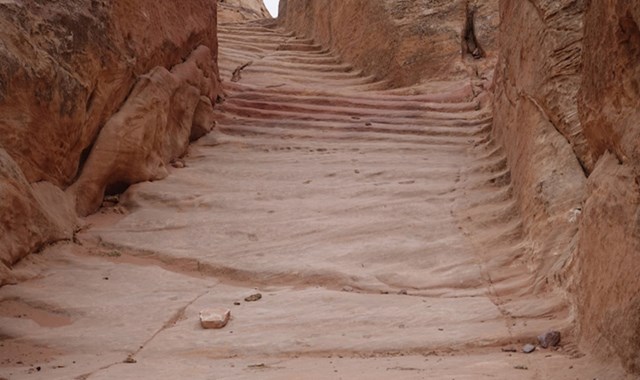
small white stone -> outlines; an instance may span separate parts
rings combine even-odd
[[[205,309],[200,312],[200,318],[201,324],[204,329],[220,329],[226,326],[230,319],[231,311],[228,309],[219,308],[221,309]]]

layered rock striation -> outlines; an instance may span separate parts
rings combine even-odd
[[[477,164],[497,175],[488,182],[503,188],[494,197],[516,206],[489,218],[522,221],[507,233],[519,243],[506,259],[489,244],[481,247],[492,252],[491,263],[482,262],[496,294],[514,290],[535,295],[560,291],[571,304],[582,346],[610,360],[617,359],[632,373],[640,373],[640,302],[636,294],[640,286],[640,179],[640,5],[630,1],[542,0],[281,0],[279,24],[299,35],[279,35],[257,47],[275,46],[267,62],[283,54],[315,70],[318,62],[335,64],[344,77],[380,90],[424,83],[440,88],[446,80],[464,84],[465,100],[493,106],[491,134],[482,144],[495,149],[488,157],[500,157],[498,164]],[[159,179],[167,175],[166,164],[186,151],[188,142],[210,131],[215,121],[214,106],[221,92],[217,66],[216,16],[227,23],[269,18],[263,4],[257,0],[129,1],[75,0],[63,3],[8,0],[0,2],[0,210],[0,283],[10,280],[9,266],[25,255],[57,240],[72,238],[77,214],[86,215],[98,209],[105,193],[116,192],[135,182]],[[511,259],[525,265],[530,275],[525,284],[496,278],[490,269],[507,267]],[[248,47],[247,38],[275,27],[271,21],[246,31],[229,25],[227,41]],[[250,65],[241,53],[225,64],[241,68]],[[255,64],[253,70],[291,76],[290,72]],[[333,78],[304,78],[330,88]],[[340,57],[324,57],[321,46],[337,52]],[[317,57],[300,56],[302,51],[312,51]]]
[[[428,80],[448,80],[467,77],[471,73],[486,73],[493,65],[497,53],[498,0],[480,1],[457,0],[445,1],[383,0],[379,1],[359,0],[334,1],[330,0],[307,1],[303,0],[280,0],[279,21],[288,29],[315,40],[319,44],[332,48],[346,61],[352,63],[366,74],[387,80],[390,87],[406,86]]]
[[[216,0],[218,9],[218,18],[219,22],[224,23],[241,22],[260,19],[271,18],[271,16],[269,12],[262,1],[263,0]]]
[[[633,2],[618,0],[606,2],[561,0],[438,1],[282,0],[280,8],[280,24],[331,48],[366,74],[387,82],[390,88],[427,81],[469,78],[480,100],[487,94],[494,106],[492,136],[507,156],[507,179],[521,215],[523,257],[534,277],[531,289],[535,292],[563,290],[574,309],[580,338],[584,348],[598,352],[605,358],[619,358],[627,370],[640,374],[640,304],[636,295],[640,285],[639,227],[640,159],[638,140],[640,112],[640,6]]]
[[[75,223],[73,213],[65,213],[68,217],[61,232],[59,223],[40,216],[49,214],[61,204],[71,204],[82,216],[94,211],[100,204],[104,189],[115,184],[122,186],[138,181],[162,177],[162,166],[185,152],[194,124],[201,124],[196,129],[210,129],[212,120],[203,117],[215,102],[220,89],[217,72],[216,3],[208,0],[199,0],[182,3],[171,1],[117,1],[74,0],[70,2],[6,1],[0,4],[0,63],[0,148],[7,152],[2,157],[4,170],[0,179],[0,191],[4,198],[0,206],[3,217],[1,227],[0,258],[6,267],[46,243],[70,237],[68,225]],[[30,194],[38,187],[49,186],[57,199],[42,199]]]
[[[526,222],[533,259],[550,255],[561,258],[553,268],[541,267],[543,275],[568,288],[576,306],[578,326],[583,345],[607,357],[618,357],[629,371],[640,374],[640,305],[637,294],[640,284],[639,222],[640,190],[638,178],[640,166],[638,143],[640,112],[640,4],[624,1],[596,2],[574,1],[526,1],[502,0],[501,4],[500,59],[496,69],[494,120],[494,132],[508,153],[514,185]]]

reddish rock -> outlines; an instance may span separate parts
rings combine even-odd
[[[477,71],[486,74],[492,70],[497,46],[497,32],[499,23],[498,0],[480,1],[433,1],[429,2],[386,0],[373,1],[369,0],[340,1],[326,0],[281,0],[279,18],[284,26],[314,40],[321,45],[334,48],[345,60],[366,73],[389,81],[389,85],[396,87],[413,84],[429,79],[447,79],[467,77],[470,71]],[[465,41],[465,27],[471,25],[477,44],[470,50]],[[472,53],[476,49],[481,50],[482,60],[475,60]],[[474,21],[469,25],[468,16]]]
[[[538,336],[538,341],[539,345],[543,348],[556,347],[560,344],[561,340],[561,333],[558,331],[549,331],[545,333]]]
[[[584,16],[583,73],[578,100],[580,118],[589,147],[590,158],[595,163],[588,180],[586,203],[581,217],[577,264],[577,277],[575,286],[579,316],[579,327],[584,346],[594,349],[605,357],[619,357],[626,368],[636,374],[640,374],[640,302],[638,296],[640,285],[640,220],[640,180],[640,2],[615,0],[606,2],[591,1]]]
[[[208,133],[215,127],[215,118],[213,106],[210,98],[206,96],[201,96],[194,113],[190,136],[190,140],[194,141]]]
[[[581,131],[577,113],[576,99],[580,81],[581,22],[580,15],[584,8],[584,2],[561,1],[557,2],[503,0],[500,5],[501,24],[500,29],[500,55],[495,72],[494,86],[494,121],[493,134],[507,154],[512,184],[524,222],[525,238],[530,246],[527,259],[537,275],[536,287],[541,290],[548,283],[566,282],[566,276],[571,276],[567,268],[576,249],[572,244],[579,226],[570,219],[571,212],[580,206],[584,196],[586,179],[580,162],[585,156],[585,141]],[[563,33],[555,33],[555,29],[562,29]]]
[[[78,180],[69,190],[76,200],[76,207],[79,215],[87,215],[93,212],[99,207],[105,191],[137,182],[162,179],[168,175],[166,167],[172,159],[185,153],[191,136],[195,113],[202,97],[212,98],[217,89],[217,77],[211,64],[212,56],[208,47],[201,46],[193,52],[185,62],[174,67],[171,72],[162,67],[157,67],[147,74],[143,75],[120,110],[107,122],[100,133]]]
[[[71,237],[75,223],[72,198],[77,198],[79,211],[84,215],[99,207],[104,189],[114,183],[119,186],[141,180],[162,177],[162,162],[183,153],[190,136],[194,112],[202,96],[215,100],[219,91],[217,67],[216,2],[197,0],[183,3],[167,0],[118,1],[114,2],[79,0],[72,3],[62,2],[5,1],[0,4],[0,123],[0,147],[4,171],[0,171],[1,214],[0,260],[7,266],[48,243]],[[175,83],[160,85],[176,91],[165,111],[158,111],[154,115],[164,114],[168,121],[165,129],[131,131],[115,128],[114,113],[118,112],[120,120],[124,119],[122,110],[134,108],[131,93],[135,93],[172,66],[177,68],[170,74]],[[197,136],[205,133],[211,127],[205,110],[199,112]],[[160,96],[154,99],[135,100],[139,106],[157,110],[162,101]],[[188,63],[182,61],[201,45],[208,53]],[[135,164],[123,169],[122,153],[128,149]],[[111,157],[104,151],[116,147],[119,156]],[[66,194],[62,192],[79,177],[79,183]],[[161,137],[160,131],[168,134],[151,143],[148,138]],[[0,282],[9,276],[0,274]],[[145,120],[151,124],[151,114]],[[126,146],[133,142],[139,147]]]
[[[599,159],[588,181],[587,199],[581,218],[575,282],[574,286],[578,315],[579,329],[584,347],[595,351],[605,358],[619,357],[627,369],[640,375],[640,299],[637,294],[640,287],[640,239],[638,235],[638,215],[640,215],[640,188],[637,175],[632,165],[621,164],[613,154],[607,153]]]
[[[3,68],[0,73],[0,143],[14,159],[30,182],[45,180],[63,187],[72,183],[102,126],[119,109],[140,76],[157,66],[169,68],[179,63],[199,45],[205,45],[217,55],[215,3],[208,0],[196,0],[182,3],[169,0],[103,1],[80,0],[72,2],[3,2],[0,6],[0,58]]]
[[[41,249],[47,244],[59,240],[72,238],[76,225],[76,216],[69,198],[57,187],[49,183],[43,182],[30,186],[26,179],[16,164],[4,150],[0,148],[0,285],[13,281],[9,269],[14,262],[32,252]]]
[[[262,0],[216,0],[218,5],[218,21],[222,23],[231,22],[239,22],[260,19],[271,17]]]
[[[230,319],[231,313],[230,309],[205,309],[200,312],[200,318],[201,326],[205,329],[220,329],[226,326]]]
[[[639,205],[640,139],[640,4],[626,1],[590,2],[565,0],[556,2],[503,0],[501,4],[500,57],[496,70],[494,109],[494,134],[507,152],[514,188],[524,220],[526,235],[533,248],[529,260],[537,265],[540,284],[553,283],[570,289],[578,310],[579,333],[583,345],[607,358],[618,356],[629,371],[640,374],[640,307],[637,300],[640,266],[640,237],[637,232]],[[577,219],[575,210],[583,210]]]
[[[638,123],[640,116],[640,4],[632,1],[615,0],[607,2],[591,2],[584,16],[583,69],[582,81],[578,99],[579,110],[585,136],[589,144],[590,161],[595,163],[606,151],[613,152],[621,163],[637,166],[640,159],[640,130]]]

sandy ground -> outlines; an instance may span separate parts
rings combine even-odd
[[[330,53],[306,40],[256,24],[220,26],[220,66],[229,96],[218,108],[218,129],[192,146],[183,167],[173,169],[166,180],[132,186],[116,204],[87,219],[87,226],[73,242],[61,243],[23,261],[15,271],[27,280],[0,289],[0,379],[495,379],[624,379],[616,366],[606,366],[579,352],[571,336],[572,316],[561,295],[532,283],[534,264],[524,261],[519,218],[511,194],[504,154],[490,139],[491,112],[473,96],[477,84],[469,82],[429,83],[410,89],[384,90],[387,84],[365,77]],[[197,313],[205,307],[228,307],[233,319],[223,330],[202,330]],[[535,343],[537,335],[552,328],[563,332],[562,347],[526,354],[519,352],[524,343]],[[247,303],[244,298],[259,291],[261,300]],[[235,79],[231,81],[234,69],[250,62]]]

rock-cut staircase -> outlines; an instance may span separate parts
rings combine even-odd
[[[46,303],[48,312],[66,309],[64,323],[54,329],[11,322],[7,331],[24,337],[20,345],[56,347],[57,352],[44,351],[60,378],[105,379],[313,378],[571,379],[594,375],[593,362],[571,356],[571,339],[565,336],[563,351],[547,351],[527,355],[502,349],[515,348],[550,328],[566,331],[572,319],[558,296],[539,291],[522,237],[520,216],[511,195],[509,171],[502,150],[491,141],[491,108],[481,100],[481,86],[472,80],[430,83],[395,90],[385,81],[362,73],[327,49],[277,28],[271,20],[250,23],[219,25],[219,64],[227,95],[216,107],[217,128],[191,147],[189,155],[165,180],[132,186],[120,199],[120,209],[106,209],[89,220],[94,226],[77,237],[80,244],[59,245],[42,258],[45,275],[18,287],[2,289],[5,299],[20,299],[32,308]],[[197,312],[211,306],[231,308],[232,321],[222,330],[201,330]],[[263,297],[247,303],[245,297],[259,291]],[[72,291],[80,282],[83,286],[81,297]]]

